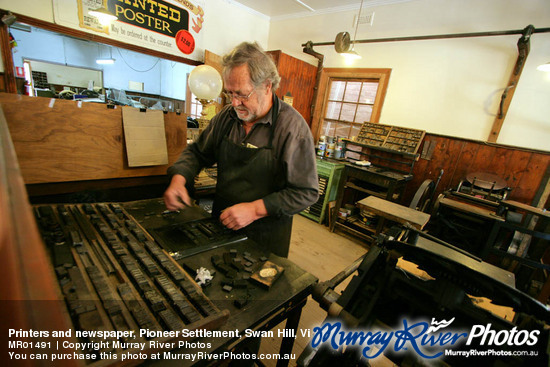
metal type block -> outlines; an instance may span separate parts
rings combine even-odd
[[[87,214],[95,214],[96,212],[92,204],[84,204],[83,207],[84,212]]]
[[[225,275],[226,277],[231,278],[237,278],[238,276],[238,272],[236,270],[230,269],[229,270]]]
[[[234,280],[233,285],[234,288],[241,289],[247,288],[248,284],[249,283],[245,280],[241,279],[237,280]]]
[[[244,266],[243,265],[240,261],[236,261],[236,259],[232,259],[234,260],[231,263],[231,265],[235,270],[240,271],[244,270]]]
[[[222,286],[226,285],[233,286],[234,279],[229,278],[225,278],[223,279],[222,279],[220,283],[221,283]]]
[[[186,277],[185,276],[182,272],[182,270],[178,267],[170,260],[166,260],[161,263],[161,265],[169,274],[175,281],[179,281]]]
[[[71,242],[73,246],[82,246],[83,244],[83,243],[82,239],[78,231],[74,230],[70,230],[69,235],[70,233]]]
[[[117,213],[118,214],[123,213],[122,207],[118,204],[114,203],[113,202],[110,206],[113,212]]]
[[[135,254],[139,253],[144,251],[143,247],[137,242],[133,240],[129,240],[127,244],[129,249]]]
[[[240,309],[247,305],[249,301],[249,298],[244,298],[246,299],[237,299],[233,302],[236,307]]]
[[[127,227],[131,230],[137,227],[137,224],[133,221],[129,219],[128,219],[126,220],[125,221],[126,227]]]
[[[159,315],[161,319],[169,331],[170,330],[174,331],[181,330],[186,326],[184,324],[171,309],[167,309],[160,312],[159,311]]]
[[[158,312],[163,310],[166,309],[166,306],[164,298],[159,294],[157,290],[153,289],[144,292],[143,295],[145,299],[146,299],[150,306],[153,311]]]
[[[245,260],[250,261],[248,262],[256,263],[257,261],[254,257],[250,256],[245,256],[247,255],[243,256]]]
[[[117,229],[118,236],[122,241],[127,242],[129,241],[130,237],[130,233],[126,228],[122,227],[121,227]]]
[[[224,285],[222,288],[223,290],[227,292],[231,292],[233,288],[233,287],[228,285]]]
[[[226,252],[224,253],[223,254],[223,260],[225,264],[230,265],[232,263],[233,257],[231,253],[227,252]]]
[[[217,255],[213,255],[211,258],[211,261],[214,266],[217,267],[222,264],[223,264],[223,260],[221,256]]]

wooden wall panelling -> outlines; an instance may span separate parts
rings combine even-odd
[[[0,311],[3,316],[0,320],[0,326],[4,330],[15,329],[47,331],[68,330],[70,324],[68,316],[63,310],[63,304],[57,284],[32,212],[18,165],[17,159],[5,118],[0,107],[0,275],[2,282],[0,289]],[[60,361],[60,366],[78,366],[77,362],[73,360]],[[28,361],[20,361],[22,366],[47,365]],[[36,342],[53,340],[50,338],[39,337],[32,340]]]
[[[543,177],[547,168],[550,163],[550,156],[541,154],[532,154],[524,172],[523,173],[516,189],[511,193],[510,198],[511,199],[527,204],[531,205],[534,197],[541,184],[546,185],[546,182],[542,182]]]
[[[490,146],[482,145],[478,145],[478,149],[474,158],[470,165],[467,173],[476,172],[490,172],[494,167],[491,162],[492,162],[495,155],[495,148]]]
[[[105,104],[87,103],[78,103],[74,101],[15,95],[0,93],[0,103],[4,110],[25,183],[30,184],[149,176],[166,174],[167,165],[133,168],[128,167],[122,127],[122,108],[110,109]],[[165,123],[169,164],[173,163],[186,145],[186,118],[185,114],[167,113],[165,117]]]
[[[289,91],[293,98],[293,106],[304,118],[311,128],[312,119],[311,108],[313,101],[314,88],[316,83],[317,67],[298,59],[283,53],[280,50],[268,52],[273,58],[278,68],[281,79],[278,90],[276,92],[277,96],[282,99],[284,95]]]
[[[455,168],[460,157],[457,153],[462,150],[463,142],[436,136],[430,136],[424,138],[424,143],[429,140],[435,142],[435,148],[430,160],[420,158],[415,164],[413,172],[413,179],[408,183],[403,196],[404,201],[401,203],[408,206],[413,196],[424,180],[429,179],[436,181],[439,175],[441,169],[443,169],[444,173],[438,185],[434,199],[442,192],[444,187],[450,187],[452,181]],[[421,145],[419,152],[424,148]]]
[[[436,196],[448,189],[454,189],[469,173],[482,171],[495,174],[503,178],[512,189],[509,198],[530,205],[541,185],[544,173],[550,162],[550,153],[506,146],[496,145],[456,138],[426,134],[424,142],[429,140],[437,142],[431,160],[420,159],[416,162],[413,173],[413,178],[408,184],[404,194],[402,204],[407,205],[422,182],[428,178],[434,180],[436,179],[440,169],[444,169],[444,174],[436,191]],[[422,152],[422,147],[418,150]]]
[[[498,162],[495,163],[503,169],[501,177],[506,180],[507,184],[512,190],[511,192],[518,198],[522,198],[520,182],[522,177],[526,170],[530,159],[533,153],[525,151],[511,150],[507,154],[501,155],[502,159]],[[523,197],[522,202],[527,203],[529,198]]]
[[[436,137],[436,146],[429,165],[431,174],[428,178],[435,181],[437,178],[441,169],[445,171],[438,186],[438,191],[441,191],[441,188],[450,186],[455,175],[455,169],[458,161],[462,158],[456,153],[462,151],[463,146],[463,142],[447,139],[443,139],[440,137]],[[422,181],[423,182],[425,178],[419,177]]]
[[[456,154],[457,158],[456,164],[452,168],[449,172],[450,174],[452,171],[451,179],[448,184],[447,188],[456,187],[460,181],[464,179],[470,170],[470,165],[474,160],[476,156],[479,145],[471,142],[465,141],[467,142],[462,141],[462,143],[456,150],[451,153]],[[450,140],[449,137],[445,139]]]

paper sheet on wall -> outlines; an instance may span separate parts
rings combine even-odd
[[[129,107],[123,107],[122,111],[125,142],[129,167],[134,167],[160,165],[168,164],[168,156],[163,112],[158,110],[146,110],[142,113],[139,108]]]

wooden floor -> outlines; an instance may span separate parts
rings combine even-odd
[[[359,241],[351,240],[341,235],[329,232],[328,228],[300,215],[295,215],[294,220],[289,259],[302,268],[315,276],[321,281],[328,280],[349,266],[358,258],[367,252],[367,248],[362,245]],[[326,312],[310,297],[303,310],[298,329],[312,329],[316,326],[321,325],[326,316]],[[282,338],[263,338],[260,353],[278,353]],[[298,357],[309,342],[309,339],[304,337],[298,332],[292,353]],[[393,364],[385,360],[379,361],[375,360],[374,366],[392,366]],[[276,361],[265,360],[261,361],[268,366],[275,366]],[[286,324],[282,323],[274,329],[277,336],[277,329],[283,329]],[[337,291],[344,289],[349,279],[338,287]],[[290,366],[296,366],[296,360],[290,360]]]

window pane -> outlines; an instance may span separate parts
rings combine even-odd
[[[334,136],[334,131],[335,125],[333,122],[324,120],[326,121],[323,122],[323,128],[322,126],[321,134],[325,136]]]
[[[331,88],[329,98],[329,100],[342,101],[346,83],[347,82],[341,81],[333,81],[331,84]]]
[[[362,125],[358,125],[354,124],[352,127],[350,134],[350,138],[358,136],[361,129]]]
[[[325,118],[338,120],[340,116],[340,112],[342,104],[338,102],[328,102],[326,112]]]
[[[343,121],[354,121],[355,117],[355,113],[357,105],[352,103],[344,103],[342,106],[342,111],[340,116],[340,120]]]
[[[348,137],[349,132],[350,128],[349,124],[343,123],[339,123],[336,128],[335,131],[335,135],[333,136]]]
[[[378,83],[376,82],[365,82],[362,87],[360,101],[361,103],[365,103],[374,104],[378,87]]]
[[[359,101],[359,96],[361,91],[361,87],[362,83],[360,82],[348,82],[346,88],[344,99],[345,102],[355,102],[355,103]]]
[[[373,107],[372,105],[359,105],[357,109],[357,113],[356,115],[355,122],[361,123],[366,122],[370,122],[371,117],[372,113]]]

